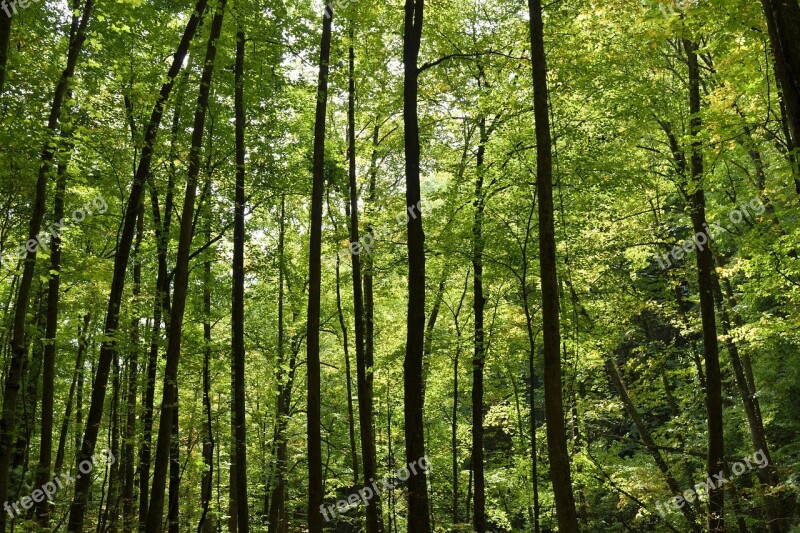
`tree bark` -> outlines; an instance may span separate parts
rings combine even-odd
[[[321,533],[323,526],[323,481],[321,439],[321,402],[320,343],[319,339],[320,319],[321,279],[322,204],[324,191],[325,173],[325,150],[328,79],[331,42],[333,12],[326,9],[323,19],[315,116],[313,162],[313,177],[311,207],[309,257],[309,287],[307,323],[307,437],[309,478],[308,493],[308,525],[310,533]]]
[[[713,291],[714,263],[710,243],[704,247],[699,247],[696,253],[703,333],[706,380],[706,405],[708,413],[708,455],[707,474],[710,478],[724,470],[724,456],[722,386]],[[696,44],[685,38],[683,44],[687,56],[689,69],[690,123],[692,142],[690,162],[691,178],[689,189],[693,229],[697,235],[706,231],[705,200],[703,185],[703,165],[702,142],[698,138],[702,125],[701,117],[700,76]],[[709,529],[712,533],[724,531],[724,491],[718,487],[709,490]]]
[[[547,439],[551,474],[559,530],[565,533],[575,533],[579,531],[572,487],[564,421],[564,412],[561,381],[559,300],[557,276],[552,179],[552,151],[549,118],[547,75],[541,0],[528,0],[530,20],[530,33],[533,67],[534,105],[537,153],[537,187],[539,223],[539,249],[542,290],[545,413],[547,424]]]
[[[46,325],[44,344],[42,381],[42,404],[39,460],[36,485],[41,486],[50,481],[52,454],[54,415],[54,384],[55,374],[56,340],[59,316],[58,311],[60,295],[61,247],[61,238],[59,232],[54,232],[50,241],[50,278],[48,282]],[[69,157],[67,156],[65,161],[61,161],[58,166],[53,214],[53,221],[60,222],[64,217],[64,200],[67,178],[66,170]],[[44,500],[36,505],[37,521],[41,527],[49,527],[49,502]],[[62,139],[66,136],[66,132],[62,131]],[[67,152],[71,152],[73,146],[69,146]]]
[[[418,63],[424,16],[424,0],[405,0],[404,36],[404,139],[406,184],[408,271],[407,339],[404,366],[404,400],[406,461],[410,463],[425,457],[424,426],[423,407],[424,403],[423,364],[426,296],[424,234],[421,211],[419,121],[418,112],[418,84],[419,70]],[[426,472],[420,471],[417,475],[411,476],[408,482],[408,532],[430,532],[430,515]]]
[[[163,517],[166,480],[170,459],[170,445],[173,428],[173,418],[177,416],[178,400],[177,378],[182,338],[183,322],[186,305],[189,276],[189,258],[193,232],[193,220],[206,118],[217,49],[216,45],[221,31],[226,0],[220,0],[216,7],[206,50],[194,120],[191,147],[188,164],[187,180],[182,213],[176,263],[169,329],[162,401],[151,495],[146,524],[148,531],[161,531]]]
[[[353,471],[353,484],[357,485],[360,479],[359,470],[359,464],[355,433],[355,422],[353,404],[351,369],[349,346],[348,332],[344,317],[341,294],[340,257],[337,253],[336,266],[336,288],[337,310],[343,338],[343,348],[345,363],[346,390],[347,396],[349,437],[351,462]],[[349,215],[349,206],[346,211]]]
[[[204,339],[203,362],[203,407],[206,418],[206,424],[203,436],[203,446],[202,451],[205,468],[203,472],[201,484],[201,504],[202,512],[198,529],[198,533],[212,533],[214,526],[208,516],[212,495],[214,468],[213,460],[215,444],[213,436],[212,415],[212,409],[210,393],[211,384],[210,379],[210,362],[212,351],[211,302],[211,286],[213,279],[211,261],[207,260],[204,264],[203,295],[203,321]],[[210,226],[211,222],[211,214],[209,209],[206,232],[206,237],[209,242],[211,238]]]
[[[474,472],[473,529],[479,533],[486,533],[485,489],[483,437],[483,397],[484,393],[483,374],[486,350],[484,338],[484,310],[486,302],[483,292],[483,254],[484,250],[483,231],[484,202],[485,198],[483,190],[485,145],[487,141],[485,116],[479,121],[480,141],[477,152],[476,177],[474,193],[473,249],[472,253],[473,277],[474,348],[474,354],[472,364],[473,375],[472,398],[472,467]],[[480,78],[477,83],[482,84]]]
[[[790,148],[797,149],[800,145],[800,5],[797,0],[762,0],[762,4],[766,18],[773,56],[775,73],[781,95],[787,111],[791,139]]]
[[[244,250],[245,226],[245,122],[243,88],[245,40],[244,31],[238,30],[237,35],[235,74],[235,138],[236,166],[234,247],[233,266],[232,327],[232,354],[234,373],[234,427],[236,451],[237,485],[237,492],[240,496],[237,512],[238,516],[238,528],[241,533],[249,533],[249,508],[247,498],[246,442],[245,381],[244,303]]]
[[[25,328],[36,258],[36,247],[31,252],[29,247],[25,260],[16,301],[11,340],[11,360],[4,384],[2,413],[0,417],[0,503],[8,499],[10,463],[16,426],[17,398],[23,375],[22,369],[27,356]],[[87,35],[86,30],[94,5],[94,0],[86,0],[80,21],[71,37],[66,66],[61,74],[56,86],[47,125],[46,140],[41,152],[41,159],[36,186],[36,192],[28,230],[28,240],[26,245],[38,239],[46,207],[47,185],[48,179],[57,147],[56,138],[63,103],[71,80],[74,75],[77,62]],[[7,516],[4,512],[0,518],[0,532],[5,530]]]

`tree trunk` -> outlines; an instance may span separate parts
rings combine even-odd
[[[406,0],[404,27],[404,136],[408,240],[407,244],[409,273],[408,278],[407,338],[404,365],[404,400],[406,461],[411,463],[425,457],[423,406],[424,402],[423,363],[425,319],[425,266],[424,233],[421,214],[419,118],[418,113],[418,79],[419,75],[418,58],[420,50],[424,11],[424,0]],[[408,532],[430,532],[430,516],[426,472],[420,471],[408,480]]]
[[[68,431],[76,388],[81,378],[83,372],[84,356],[86,349],[86,337],[91,317],[91,313],[84,314],[84,321],[83,326],[78,326],[78,348],[73,375],[73,379],[71,384],[61,428],[58,447],[53,471],[56,475],[60,475],[65,455],[66,442],[68,435]],[[76,427],[76,434],[80,432],[80,427]]]
[[[790,148],[797,149],[800,145],[800,6],[797,0],[761,0],[767,22],[773,55],[776,80],[787,111],[790,134]]]
[[[146,132],[140,161],[127,204],[119,244],[114,262],[114,272],[104,328],[104,339],[111,338],[118,328],[120,307],[125,282],[126,272],[135,230],[138,207],[140,203],[145,182],[149,174],[153,156],[155,142],[165,106],[174,85],[174,81],[184,62],[191,42],[206,6],[208,0],[198,0],[187,26],[155,105]],[[92,392],[92,399],[79,461],[88,460],[93,455],[102,415],[111,361],[116,352],[116,346],[113,340],[104,340],[101,348],[96,377]],[[75,483],[75,496],[69,512],[68,532],[79,533],[83,530],[83,524],[91,483],[91,476],[83,476]]]
[[[350,453],[353,472],[353,484],[357,485],[360,479],[359,470],[359,465],[355,433],[355,422],[353,404],[351,369],[349,347],[348,332],[343,313],[341,293],[340,257],[337,253],[336,264],[336,288],[337,310],[343,338],[343,347],[345,363],[345,373],[347,398]],[[349,215],[349,206],[346,211]]]
[[[139,375],[139,363],[140,335],[138,307],[135,307],[134,316],[131,321],[131,350],[128,365],[128,374],[126,420],[126,427],[123,439],[122,467],[124,471],[124,484],[122,496],[123,504],[123,533],[130,533],[136,530],[136,520],[134,490],[135,476],[135,442],[137,438],[136,428],[137,394]],[[133,251],[134,255],[133,294],[134,304],[138,305],[138,300],[141,295],[141,280],[142,258],[140,249],[143,236],[144,204],[140,201],[137,225],[136,238]]]
[[[373,418],[373,361],[367,361],[365,352],[364,311],[364,304],[361,274],[360,253],[351,254],[352,267],[355,339],[357,370],[357,381],[359,420],[363,464],[364,468],[364,486],[370,486],[377,475],[377,465]],[[349,61],[348,119],[349,192],[350,212],[350,237],[351,249],[359,246],[358,192],[356,181],[355,82],[355,56],[353,44],[354,32],[351,27],[350,34]],[[366,507],[366,533],[381,533],[383,529],[380,497],[377,492]]]
[[[609,356],[605,360],[605,366],[608,374],[628,414],[633,421],[648,451],[652,456],[657,466],[664,476],[672,494],[679,497],[682,493],[681,486],[670,470],[670,469],[652,438],[650,432],[628,394],[613,358]],[[697,515],[690,502],[686,501],[681,510],[692,532],[700,533],[701,529],[697,521]]]
[[[5,82],[8,65],[8,55],[11,32],[12,24],[13,10],[8,13],[0,13],[0,96],[4,92]]]
[[[243,87],[245,40],[244,32],[240,29],[237,34],[235,73],[235,138],[236,166],[234,247],[233,264],[232,329],[232,354],[234,373],[234,428],[236,452],[237,484],[237,492],[240,496],[237,512],[238,516],[238,530],[242,533],[249,533],[249,513],[247,483],[246,456],[245,367],[244,316],[244,250],[245,228],[245,121]]]
[[[479,124],[480,130],[480,142],[478,147],[474,202],[473,241],[472,245],[474,334],[474,355],[472,364],[473,376],[472,399],[472,466],[474,473],[473,529],[479,533],[486,533],[485,488],[483,438],[483,397],[484,393],[483,372],[485,364],[484,311],[486,300],[483,293],[483,257],[484,245],[483,238],[484,194],[483,189],[485,145],[487,140],[486,131],[486,119],[482,117]]]
[[[713,292],[713,284],[714,262],[709,242],[705,247],[698,247],[697,254],[698,281],[703,330],[705,367],[706,375],[706,403],[708,419],[708,464],[707,474],[710,478],[724,470],[724,447],[723,430],[722,387]],[[702,142],[698,138],[702,124],[700,113],[701,102],[700,91],[700,73],[697,55],[697,45],[684,38],[683,44],[688,60],[691,120],[690,125],[692,138],[690,195],[693,229],[697,235],[706,232],[705,201],[703,185],[703,165]],[[724,491],[717,486],[709,491],[709,529],[712,533],[724,531]]]
[[[323,21],[320,55],[314,133],[313,176],[310,229],[309,260],[309,288],[307,322],[307,435],[309,479],[308,492],[308,525],[310,533],[321,533],[323,526],[323,483],[321,437],[321,401],[320,346],[319,335],[320,321],[321,273],[322,206],[325,177],[325,150],[328,80],[333,12],[326,9]]]
[[[559,301],[557,275],[552,182],[552,154],[548,98],[547,75],[541,0],[528,0],[530,20],[530,33],[533,67],[534,105],[537,153],[537,185],[539,224],[539,249],[542,291],[545,410],[547,425],[547,438],[551,478],[553,485],[559,531],[566,533],[575,533],[579,531],[572,487],[564,422],[564,412],[561,381]]]
[[[221,30],[226,0],[220,0],[216,7],[204,60],[194,121],[186,187],[182,212],[172,300],[162,401],[151,495],[146,524],[148,531],[161,531],[164,506],[166,477],[170,460],[170,445],[173,428],[173,418],[177,416],[178,397],[177,378],[181,347],[183,325],[189,277],[189,258],[193,232],[193,219],[204,134],[205,122],[217,49],[216,45]]]
[[[48,282],[47,313],[43,360],[41,429],[38,472],[36,486],[44,486],[51,478],[51,471],[54,413],[54,392],[56,341],[60,292],[61,250],[61,240],[59,232],[54,232],[50,242],[50,278]],[[60,222],[64,217],[64,200],[67,178],[66,172],[68,156],[65,161],[61,161],[58,166],[53,215],[53,220]],[[45,500],[36,505],[37,522],[45,529],[49,524],[49,502]],[[69,146],[67,152],[71,152],[73,146]],[[66,137],[66,132],[62,132],[62,138]]]
[[[203,446],[202,451],[205,468],[203,472],[201,484],[201,504],[202,512],[198,529],[198,533],[212,533],[214,526],[208,515],[211,501],[214,471],[213,459],[215,445],[213,436],[212,417],[212,409],[210,393],[210,362],[212,351],[211,302],[211,285],[213,281],[211,261],[207,260],[204,264],[203,295],[203,320],[204,338],[203,361],[203,406],[206,419],[206,425],[203,437]],[[211,214],[209,209],[206,233],[207,242],[211,240]]]
[[[26,331],[26,321],[36,258],[36,250],[33,246],[34,241],[38,242],[41,227],[46,207],[47,184],[57,146],[55,140],[63,103],[86,37],[86,29],[94,4],[94,0],[86,0],[80,21],[75,31],[71,32],[67,63],[57,83],[48,119],[46,140],[41,152],[41,161],[36,186],[36,192],[28,230],[27,253],[17,295],[11,340],[11,360],[4,384],[2,413],[0,417],[0,501],[4,502],[8,499],[10,463],[16,427],[17,399],[23,375],[23,366],[27,356]],[[8,514],[3,513],[0,517],[0,531],[4,531]],[[0,41],[0,49],[4,45]],[[5,65],[1,65],[3,73]]]

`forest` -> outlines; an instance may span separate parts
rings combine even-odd
[[[800,533],[800,0],[387,0],[0,0],[0,532],[189,533],[669,532]]]

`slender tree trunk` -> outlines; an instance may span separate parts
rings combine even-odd
[[[671,472],[670,469],[652,438],[649,430],[642,419],[636,407],[631,400],[613,359],[609,356],[605,361],[605,367],[629,416],[633,421],[648,451],[652,456],[657,466],[664,476],[672,494],[679,497],[682,493],[681,485]],[[691,503],[686,501],[681,510],[691,530],[696,533],[701,533],[701,528],[697,521],[697,515]]]
[[[277,373],[278,390],[275,437],[276,443],[276,477],[275,486],[272,492],[268,533],[288,533],[288,521],[285,508],[286,494],[287,444],[286,427],[290,413],[291,395],[297,351],[293,349],[289,365],[289,371],[285,372],[283,368],[285,357],[284,296],[284,287],[286,274],[285,257],[285,195],[281,196],[281,213],[279,225],[279,242],[278,246],[279,266],[278,319],[278,352]],[[298,342],[297,349],[301,346]]]
[[[42,486],[50,480],[51,470],[54,415],[54,383],[55,373],[56,339],[58,324],[58,311],[60,294],[61,248],[61,240],[59,232],[53,232],[50,242],[50,278],[48,282],[47,313],[43,360],[41,429],[39,459],[36,486]],[[60,222],[64,217],[64,200],[67,178],[66,170],[69,157],[64,161],[60,162],[58,167],[53,215],[53,221]],[[49,501],[44,500],[36,505],[37,522],[45,529],[49,524]],[[68,146],[67,153],[71,152],[72,147]],[[62,139],[67,135],[62,130]]]
[[[217,49],[216,45],[221,31],[226,0],[219,0],[216,8],[206,51],[200,83],[200,88],[195,113],[186,188],[180,230],[168,338],[167,353],[162,402],[151,495],[146,525],[148,531],[161,531],[164,507],[166,478],[170,457],[170,444],[173,427],[173,418],[177,416],[178,396],[177,378],[181,347],[183,323],[186,304],[189,276],[189,261],[190,249],[193,236],[193,219],[206,116]]]
[[[179,416],[179,406],[176,404],[173,415],[169,454],[169,475],[168,506],[167,521],[169,533],[179,533],[180,499],[180,461]]]
[[[204,264],[203,295],[203,324],[204,334],[203,367],[203,404],[206,425],[203,437],[203,447],[202,451],[205,468],[203,472],[201,484],[201,502],[202,512],[198,529],[198,533],[212,533],[214,525],[208,516],[211,501],[214,470],[213,458],[215,445],[213,436],[212,417],[212,409],[210,393],[210,362],[212,351],[211,302],[211,286],[213,279],[211,261],[207,260]],[[209,209],[206,233],[207,242],[211,240],[211,214]]]
[[[486,532],[485,487],[483,439],[484,430],[483,425],[483,372],[485,364],[484,311],[486,300],[483,293],[483,253],[484,249],[483,232],[484,195],[483,190],[485,144],[486,140],[486,118],[480,118],[480,142],[478,147],[474,202],[473,243],[473,301],[474,323],[474,355],[472,364],[473,374],[472,401],[472,465],[474,473],[474,511],[473,526],[475,532],[482,533]]]
[[[72,414],[73,401],[75,397],[76,388],[82,376],[84,360],[84,354],[86,350],[86,341],[87,331],[90,323],[91,313],[85,313],[83,325],[78,327],[78,348],[73,375],[73,379],[71,384],[61,428],[57,452],[53,472],[57,475],[60,475],[64,459],[70,419]],[[76,430],[77,435],[80,430],[79,426]]]
[[[320,346],[319,337],[320,321],[321,273],[322,206],[325,177],[325,150],[328,80],[333,12],[326,9],[323,21],[319,67],[314,134],[313,173],[310,231],[309,260],[309,289],[307,323],[307,436],[309,475],[308,496],[308,525],[310,533],[321,533],[323,526],[323,483],[321,437],[321,401]]]
[[[245,40],[244,31],[238,30],[237,41],[235,71],[235,132],[236,148],[235,226],[234,233],[232,333],[232,354],[234,373],[234,427],[236,451],[237,485],[237,492],[240,496],[238,508],[238,528],[241,533],[249,533],[249,515],[246,460],[245,363],[244,323],[244,250],[245,228],[245,121],[243,88]]]
[[[55,141],[61,112],[68,86],[74,74],[77,62],[86,38],[86,29],[94,4],[94,0],[86,0],[81,18],[76,30],[71,37],[66,66],[57,83],[47,125],[47,137],[41,152],[41,161],[36,186],[36,193],[28,229],[28,240],[26,245],[31,245],[25,260],[16,301],[11,340],[11,361],[4,385],[2,414],[0,416],[0,502],[8,500],[10,462],[13,449],[13,441],[16,429],[17,399],[22,377],[23,364],[27,357],[27,348],[25,328],[36,258],[36,249],[32,245],[33,241],[38,241],[46,206],[47,184],[57,146]],[[0,515],[0,532],[5,530],[7,514]],[[5,65],[0,64],[0,71],[4,72]],[[0,42],[0,49],[4,44]]]
[[[406,461],[410,463],[425,457],[423,407],[424,402],[423,365],[425,318],[425,267],[424,234],[421,211],[419,121],[418,112],[418,84],[419,70],[418,63],[424,15],[424,0],[405,0],[404,39],[404,134],[408,239],[407,243],[409,272],[408,277],[407,338],[404,366],[404,400]],[[408,531],[418,533],[430,531],[430,515],[426,472],[419,472],[408,480]]]
[[[364,486],[370,486],[377,475],[377,465],[373,419],[373,400],[372,396],[373,362],[366,360],[364,340],[364,305],[361,272],[360,254],[355,253],[351,255],[352,266],[355,338],[357,369],[357,379],[359,422],[364,470]],[[350,29],[349,66],[348,117],[348,131],[350,226],[350,236],[351,248],[359,245],[358,194],[356,179],[355,85],[355,56],[353,44],[354,32]],[[366,533],[378,533],[383,531],[380,497],[376,492],[366,510]]]
[[[4,92],[7,69],[8,69],[8,55],[11,32],[12,25],[13,11],[9,11],[9,13],[0,12],[0,96]]]
[[[353,484],[357,485],[360,479],[359,470],[359,464],[355,433],[355,423],[353,403],[351,371],[348,332],[344,317],[341,294],[340,257],[337,253],[336,266],[336,288],[337,310],[343,337],[343,347],[345,362],[345,371],[348,413],[348,418],[350,449],[350,453],[353,472]],[[346,211],[349,215],[349,206]]]
[[[564,421],[564,411],[562,393],[562,376],[560,354],[559,296],[558,291],[552,184],[552,153],[549,112],[546,61],[541,0],[528,0],[533,72],[535,124],[537,144],[537,187],[539,222],[539,246],[542,292],[545,408],[550,474],[553,485],[559,531],[570,533],[579,531],[572,487]]]
[[[114,271],[104,330],[104,338],[112,337],[112,340],[104,340],[101,348],[96,377],[92,392],[92,399],[79,461],[88,460],[93,454],[102,417],[111,359],[115,356],[116,348],[113,336],[118,327],[120,306],[124,288],[127,267],[134,236],[138,207],[153,158],[154,146],[166,103],[174,85],[175,79],[182,66],[208,0],[198,0],[185,31],[155,105],[145,135],[142,153],[126,207],[124,221],[117,251],[114,262]],[[83,476],[75,483],[75,495],[70,511],[68,530],[72,533],[82,533],[92,476]]]
[[[122,467],[124,471],[124,484],[122,497],[123,503],[123,533],[130,533],[137,530],[134,492],[136,455],[135,450],[136,431],[137,395],[139,376],[139,370],[140,330],[139,325],[140,319],[137,305],[131,322],[131,350],[128,365],[128,374],[126,418],[126,427],[123,439]],[[133,251],[134,255],[133,294],[134,304],[138,305],[138,300],[141,295],[141,272],[142,268],[141,243],[143,238],[144,214],[144,204],[140,201],[137,225],[136,238]]]
[[[724,469],[724,455],[722,389],[713,289],[714,262],[710,244],[697,250],[698,281],[703,329],[705,369],[706,373],[706,400],[708,415],[708,477],[712,478]],[[702,142],[698,139],[702,125],[701,117],[700,76],[697,54],[697,46],[685,38],[683,44],[688,60],[689,70],[690,112],[692,116],[690,123],[692,140],[690,195],[693,229],[698,234],[706,232],[705,201],[703,185],[703,165]],[[709,529],[712,533],[724,531],[724,491],[717,487],[709,491]]]

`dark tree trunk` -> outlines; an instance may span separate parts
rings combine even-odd
[[[800,147],[800,5],[797,0],[761,0],[767,21],[774,61],[774,68],[781,95],[787,111],[790,134],[790,148],[795,149]]]
[[[123,533],[130,533],[137,530],[134,492],[136,456],[135,452],[136,428],[137,394],[139,375],[139,352],[141,339],[140,335],[138,307],[134,307],[134,316],[131,321],[131,350],[128,365],[128,376],[126,410],[126,425],[123,439],[122,466],[124,470],[124,482],[122,494],[123,512]],[[136,305],[141,295],[141,281],[142,259],[140,248],[143,237],[144,221],[144,204],[140,201],[134,249],[133,296]]]
[[[8,500],[10,463],[13,446],[17,413],[17,398],[23,375],[23,368],[27,355],[25,328],[36,258],[36,249],[31,246],[25,260],[16,300],[11,339],[11,360],[4,384],[2,413],[0,417],[0,502]],[[36,186],[36,192],[29,224],[27,245],[38,238],[46,208],[47,184],[57,146],[55,140],[63,103],[86,37],[86,28],[92,12],[94,0],[86,0],[81,18],[77,27],[73,24],[66,66],[61,74],[56,86],[47,125],[46,140],[41,152],[41,161]],[[0,517],[0,531],[4,531],[8,514],[4,513]],[[5,65],[0,65],[0,70],[4,71]],[[0,49],[4,44],[0,42]]]
[[[425,265],[424,234],[421,211],[419,121],[418,112],[418,84],[419,70],[418,63],[424,15],[424,0],[406,0],[405,7],[404,34],[404,136],[408,238],[407,246],[409,271],[408,279],[407,338],[404,365],[404,401],[406,461],[411,463],[425,457],[423,406],[424,402],[423,363],[425,320]],[[408,532],[430,532],[430,515],[426,472],[420,471],[408,480]]]
[[[206,116],[217,49],[216,45],[221,31],[226,0],[220,0],[216,7],[206,51],[195,113],[185,195],[180,228],[168,338],[167,353],[161,410],[151,495],[146,524],[148,531],[160,531],[162,526],[167,472],[170,460],[170,445],[173,428],[173,419],[177,416],[178,398],[177,378],[181,347],[183,323],[186,304],[189,276],[189,258],[193,232],[193,218],[197,189],[197,180],[199,175]]]
[[[313,168],[309,256],[309,289],[307,323],[307,436],[309,475],[308,498],[308,525],[310,533],[321,533],[323,526],[323,483],[321,437],[321,405],[320,344],[319,339],[320,317],[321,281],[322,204],[324,191],[325,171],[325,150],[328,79],[333,13],[326,9],[323,21],[319,66],[314,135]]]
[[[553,485],[559,531],[566,533],[579,532],[572,487],[564,421],[564,412],[561,381],[559,300],[557,276],[552,179],[552,151],[549,118],[547,75],[541,0],[528,0],[530,20],[530,33],[533,67],[534,105],[537,154],[537,187],[539,223],[539,249],[542,291],[545,410],[547,425],[547,438],[550,466],[550,474]]]
[[[704,247],[698,247],[697,254],[698,281],[703,330],[705,368],[706,376],[706,403],[708,419],[708,463],[707,475],[711,478],[724,470],[724,455],[722,389],[713,289],[714,261],[710,244]],[[697,53],[697,46],[689,40],[684,39],[683,44],[688,60],[691,121],[690,125],[692,138],[691,161],[690,199],[693,228],[697,235],[706,232],[705,201],[703,185],[703,166],[702,143],[698,138],[702,125],[701,117],[700,76]],[[717,486],[709,491],[709,529],[712,533],[724,531],[724,491]]]
[[[480,118],[480,142],[478,147],[474,202],[473,241],[472,245],[474,334],[474,354],[472,364],[473,376],[472,399],[472,461],[474,484],[473,527],[476,532],[482,533],[486,532],[485,488],[483,438],[483,395],[484,391],[483,372],[485,364],[484,311],[486,301],[483,292],[483,253],[484,249],[483,232],[484,195],[483,188],[485,146],[486,140],[486,118]]]
[[[243,88],[245,36],[241,29],[237,34],[235,73],[235,135],[236,169],[234,249],[233,263],[232,354],[234,373],[234,429],[236,452],[237,484],[237,492],[240,496],[237,512],[238,518],[238,530],[242,533],[249,533],[249,513],[247,484],[246,453],[245,370],[244,313],[244,250],[245,228],[245,122]]]
[[[166,103],[174,85],[174,81],[182,66],[192,39],[196,31],[208,0],[198,0],[187,26],[168,73],[166,82],[161,89],[155,105],[146,132],[141,157],[126,208],[122,230],[114,263],[114,272],[104,328],[104,338],[112,337],[118,328],[120,307],[125,282],[126,272],[134,237],[138,207],[153,158],[154,146]],[[102,417],[111,359],[116,355],[116,346],[113,340],[105,340],[102,344],[95,381],[92,391],[92,399],[82,446],[78,461],[89,460],[93,454]],[[91,476],[84,476],[76,480],[74,499],[70,509],[68,529],[71,533],[79,533],[83,531],[83,525],[91,482]]]
[[[377,474],[377,465],[373,419],[373,362],[366,359],[364,339],[364,305],[361,272],[360,253],[353,253],[351,257],[352,265],[355,339],[356,353],[359,420],[365,486],[371,485]],[[359,238],[358,193],[356,179],[355,82],[355,56],[353,44],[354,32],[350,29],[349,64],[348,121],[349,191],[350,213],[350,236],[351,248],[358,246]],[[366,509],[366,533],[378,533],[383,531],[380,497],[376,492]]]
[[[179,533],[180,499],[180,451],[179,428],[179,408],[176,404],[173,416],[169,455],[169,480],[167,521],[169,533]]]
[[[198,533],[212,533],[214,527],[212,522],[208,517],[212,494],[214,470],[213,458],[215,445],[213,436],[212,415],[212,409],[210,393],[210,361],[212,353],[211,300],[211,286],[213,279],[211,261],[207,260],[204,264],[203,295],[203,321],[204,339],[203,362],[203,404],[206,425],[203,434],[203,447],[202,451],[205,468],[202,476],[201,487],[201,502],[202,512],[198,529]],[[209,209],[206,233],[207,242],[211,240],[211,214]]]
[[[12,10],[6,17],[6,13],[0,13],[0,96],[4,92],[5,82],[8,65],[8,53],[11,33],[13,12]]]
[[[44,486],[51,478],[51,469],[54,416],[54,383],[55,373],[56,339],[58,324],[58,311],[60,294],[61,248],[61,238],[59,232],[54,232],[50,242],[50,278],[48,282],[47,311],[43,358],[41,432],[40,440],[39,461],[36,486]],[[67,179],[66,170],[69,157],[65,156],[66,160],[59,163],[57,174],[56,188],[54,201],[53,220],[58,222],[64,218],[64,199]],[[49,527],[49,502],[45,499],[36,506],[37,521],[41,527]],[[71,152],[73,146],[69,146],[67,152]],[[66,132],[62,132],[62,138],[66,137]]]

